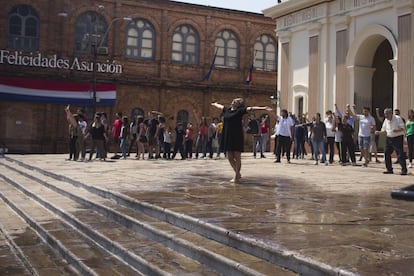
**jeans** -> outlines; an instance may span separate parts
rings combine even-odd
[[[409,135],[411,136],[407,136],[408,153],[409,162],[412,163],[412,160],[414,156],[413,157],[414,149],[414,135]]]
[[[196,140],[195,151],[195,157],[198,158],[199,154],[199,149],[201,146],[201,150],[204,158],[205,156],[206,158],[206,151],[207,141],[207,137],[199,135],[198,135]]]
[[[260,148],[260,150],[261,155],[263,155],[262,146],[262,141],[261,136],[255,134],[255,135],[252,136],[253,140],[253,154],[255,157],[257,152]]]
[[[262,155],[266,152],[266,148],[269,135],[267,134],[269,133],[262,133],[261,136],[261,147],[262,147],[261,151]]]
[[[208,138],[208,140],[206,146],[206,152],[210,153],[209,154],[209,158],[212,158],[213,156],[213,143],[214,139],[212,138]]]
[[[305,140],[302,136],[301,138],[295,138],[294,143],[294,156],[296,156],[296,158],[303,157],[305,153]]]
[[[126,138],[122,138],[120,141],[120,148],[122,153],[122,157],[126,158],[127,154],[127,140]]]
[[[315,161],[318,161],[319,154],[320,152],[322,156],[321,161],[323,163],[327,162],[326,161],[325,143],[323,140],[319,141],[312,140],[313,149],[314,153],[314,157]]]

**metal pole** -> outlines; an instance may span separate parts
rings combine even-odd
[[[96,90],[97,83],[96,72],[97,54],[97,45],[95,44],[93,48],[93,56],[94,54],[93,63],[93,116],[95,116],[96,112],[97,94],[97,88]]]

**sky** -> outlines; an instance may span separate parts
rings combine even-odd
[[[245,11],[258,13],[262,13],[262,10],[273,6],[277,4],[277,0],[252,0],[254,1],[248,0],[175,0],[173,1],[181,2],[197,4],[216,7]]]

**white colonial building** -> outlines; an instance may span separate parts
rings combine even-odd
[[[405,117],[408,109],[414,107],[413,86],[413,54],[414,22],[413,18],[414,0],[285,0],[263,12],[276,21],[276,32],[279,38],[278,81],[278,90],[281,108],[286,108],[296,114],[322,112],[334,108],[335,103],[344,108],[347,103],[356,104],[359,112],[363,106],[382,109],[386,107],[399,108]]]

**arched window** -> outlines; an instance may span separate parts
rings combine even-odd
[[[177,117],[177,123],[179,122],[183,123],[184,128],[186,128],[187,124],[189,121],[189,112],[185,110],[180,110],[179,112],[178,110]]]
[[[221,66],[235,68],[239,68],[239,42],[236,36],[232,31],[228,30],[223,30],[216,35],[215,44],[215,49],[217,49],[217,54],[215,62],[215,66]]]
[[[107,36],[103,37],[108,27],[108,26],[103,16],[95,12],[85,12],[78,17],[76,22],[75,29],[75,53],[89,54],[93,53],[100,46],[107,46]]]
[[[8,48],[16,50],[29,51],[35,51],[39,50],[39,19],[37,14],[35,10],[31,7],[27,5],[19,5],[12,9],[9,14],[8,21]]]
[[[194,28],[189,25],[179,25],[174,31],[172,39],[172,61],[174,62],[188,64],[198,64],[199,41],[199,37],[197,33]]]
[[[136,19],[128,25],[127,34],[126,56],[131,58],[150,59],[155,59],[155,33],[154,28],[151,23],[146,20],[142,19]]]
[[[269,35],[260,35],[256,40],[254,45],[255,59],[254,67],[260,70],[271,71],[275,71],[276,69],[277,50],[277,46],[275,40]]]

